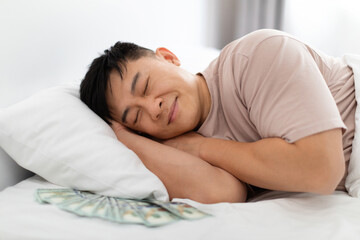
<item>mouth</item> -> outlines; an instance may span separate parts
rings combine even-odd
[[[168,124],[172,123],[175,119],[178,111],[178,108],[177,97],[176,97],[172,105],[171,106],[169,113],[168,120]]]

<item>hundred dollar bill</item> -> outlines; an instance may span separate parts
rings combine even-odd
[[[90,192],[73,189],[37,189],[35,193],[35,199],[40,203],[46,203],[53,204],[62,209],[81,216],[91,217],[95,217],[119,223],[143,224],[149,227],[153,227],[160,226],[177,221],[180,219],[199,219],[208,215],[191,206],[183,203],[165,202],[154,200],[147,200],[128,199],[98,195]]]
[[[148,201],[161,207],[167,210],[173,214],[183,219],[194,220],[203,218],[207,216],[209,216],[210,215],[197,209],[185,203],[177,202],[164,202],[153,199]]]
[[[179,218],[175,215],[163,208],[151,203],[140,200],[125,200],[126,203],[136,212],[144,219],[144,224],[151,227],[155,226],[159,226],[179,220]],[[120,200],[118,199],[118,201],[122,201]]]
[[[53,199],[52,202],[55,203],[60,203],[70,198],[74,195],[74,191],[70,189],[38,189],[35,193],[35,198],[38,202],[42,203],[46,203],[49,201],[46,199]]]
[[[123,214],[119,215],[118,209],[111,204],[110,201],[116,201],[108,199],[112,199],[101,195],[97,195],[89,192],[74,190],[76,189],[38,189],[35,194],[35,198],[38,202],[43,203],[48,203],[53,204],[57,206],[62,209],[81,216],[102,218],[103,219],[120,223],[132,223],[145,224],[145,220],[138,214],[131,210],[123,208]]]

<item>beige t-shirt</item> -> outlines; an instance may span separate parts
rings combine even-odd
[[[343,128],[343,145],[345,160],[348,166],[354,133],[356,100],[355,102],[353,71],[340,59],[331,57],[317,51],[291,36],[282,32],[274,30],[259,30],[243,37],[227,45],[216,59],[201,73],[205,78],[210,92],[212,103],[210,111],[205,121],[197,131],[204,136],[246,142],[253,142],[264,138],[279,137],[291,143],[309,135],[336,128]],[[344,178],[339,185],[337,190],[344,190]]]

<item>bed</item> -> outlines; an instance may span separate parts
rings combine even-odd
[[[85,218],[63,211],[52,205],[43,205],[36,202],[33,196],[36,188],[57,188],[58,186],[50,183],[36,175],[6,189],[0,193],[0,239],[91,239],[122,239],[126,238],[135,239],[328,239],[359,239],[360,229],[360,201],[343,192],[337,192],[329,196],[325,196],[303,193],[269,192],[252,200],[248,203],[236,203],[202,204],[186,199],[174,199],[174,201],[183,201],[208,213],[213,216],[195,221],[181,221],[157,228],[149,228],[139,225],[124,225],[93,218]]]
[[[166,190],[160,181],[144,167],[134,154],[120,146],[113,133],[106,124],[100,122],[92,115],[75,115],[81,114],[78,96],[77,87],[64,87],[47,89],[7,110],[0,108],[0,155],[1,171],[0,214],[0,239],[8,240],[17,239],[25,240],[54,239],[181,239],[353,239],[360,239],[360,204],[358,187],[354,188],[353,197],[346,192],[335,191],[332,195],[319,195],[307,193],[296,193],[268,191],[252,199],[247,203],[231,203],[203,204],[187,199],[173,199],[173,201],[184,202],[212,216],[194,221],[181,220],[161,227],[149,228],[142,225],[120,224],[96,218],[81,217],[62,210],[53,205],[39,204],[34,197],[35,191],[40,188],[57,188],[66,187],[83,189],[106,195],[118,195],[122,197],[145,197],[150,195],[161,200],[168,200]],[[97,138],[101,141],[108,141],[108,145],[117,145],[110,159],[116,155],[126,156],[127,168],[115,161],[99,165],[96,157],[87,155],[90,150],[96,150]],[[217,55],[218,51],[204,48],[190,51],[192,55],[179,56],[187,63],[184,67],[193,72],[203,68]],[[72,134],[81,128],[96,129],[90,133]],[[93,147],[88,145],[80,144],[82,139],[91,139],[95,141]],[[84,118],[94,123],[76,123],[73,119]],[[22,125],[15,120],[23,117],[26,110],[26,124]],[[349,172],[359,185],[359,172]],[[81,136],[70,141],[64,141],[71,135]],[[58,112],[60,108],[70,112]],[[102,136],[98,135],[101,127]],[[123,169],[116,172],[112,169]],[[352,168],[360,169],[358,165]],[[34,132],[28,133],[29,128]]]

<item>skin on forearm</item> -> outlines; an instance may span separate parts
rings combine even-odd
[[[344,158],[342,150],[341,135],[341,130],[337,129],[338,131],[329,132],[323,135],[316,135],[300,141],[294,144],[288,143],[284,140],[279,138],[269,138],[251,143],[247,143],[225,140],[208,138],[203,141],[200,152],[200,157],[213,165],[217,166],[226,170],[243,181],[253,185],[268,189],[276,190],[301,192],[332,193],[331,188],[328,188],[329,184],[323,183],[330,180],[335,188],[343,175],[343,168]],[[324,145],[330,147],[325,155],[322,149]],[[335,174],[329,174],[332,170]]]
[[[116,133],[118,139],[137,154],[147,168],[156,175],[164,184],[169,194],[170,198],[187,198],[204,203],[227,202],[245,202],[247,191],[245,185],[232,175],[222,169],[213,166],[199,158],[183,151],[170,147],[149,139],[124,130]]]

